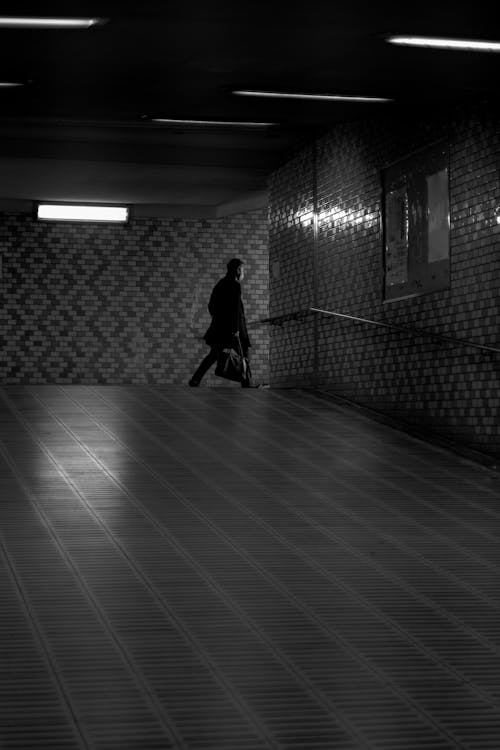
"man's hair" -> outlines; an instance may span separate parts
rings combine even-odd
[[[243,261],[237,258],[232,258],[227,264],[227,270],[228,274],[235,274],[237,269],[242,265],[243,265]]]

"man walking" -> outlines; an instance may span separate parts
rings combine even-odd
[[[227,272],[225,277],[219,280],[212,291],[208,306],[212,321],[204,337],[205,342],[211,347],[210,351],[201,363],[189,382],[190,386],[197,387],[208,370],[217,360],[219,355],[224,348],[233,348],[238,349],[238,339],[244,356],[248,358],[248,350],[251,345],[246,326],[243,302],[241,298],[241,282],[244,277],[243,262],[237,258],[232,258],[227,264]],[[241,383],[242,387],[253,387],[249,373]]]

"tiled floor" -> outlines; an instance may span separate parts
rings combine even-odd
[[[12,386],[0,389],[0,629],[2,661],[0,675],[0,749],[197,750],[349,750],[365,748],[388,750],[500,749],[500,476],[312,395],[295,391],[188,388]]]

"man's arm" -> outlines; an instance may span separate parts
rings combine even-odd
[[[240,318],[240,303],[241,291],[239,285],[240,284],[236,284],[234,289],[231,291],[230,306],[229,311],[231,322],[231,330],[235,336],[239,336]]]
[[[208,305],[208,309],[211,316],[214,317],[218,313],[220,306],[220,281],[214,287],[211,293]]]

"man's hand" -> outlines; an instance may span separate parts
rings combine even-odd
[[[233,336],[237,338],[239,338],[239,331],[235,331],[237,332],[233,333]]]

